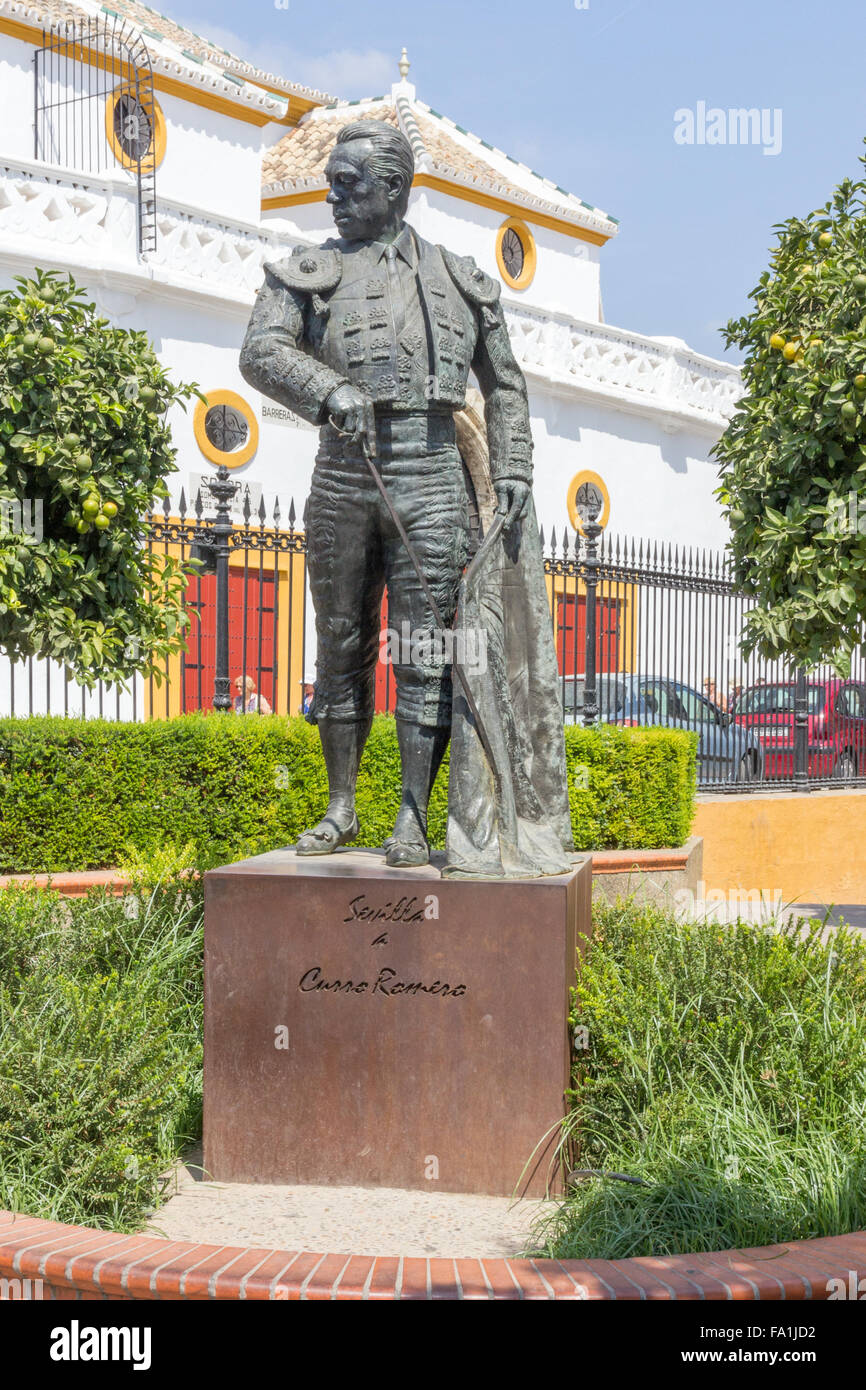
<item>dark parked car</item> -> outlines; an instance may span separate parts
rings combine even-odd
[[[808,714],[807,738],[808,748],[808,776],[850,778],[866,773],[866,684],[858,681],[830,678],[809,680],[807,684]],[[795,682],[757,683],[738,694],[732,703],[732,712],[735,723],[753,734],[762,743],[767,778],[790,779],[794,770],[794,742]]]
[[[628,726],[659,726],[681,728],[698,733],[697,774],[699,783],[714,781],[752,781],[763,776],[763,752],[760,741],[751,730],[740,726],[718,706],[694,689],[672,679],[623,673],[613,674],[604,673],[597,678],[599,718],[604,722]],[[585,677],[565,678],[564,718],[566,723],[581,723],[583,718]]]

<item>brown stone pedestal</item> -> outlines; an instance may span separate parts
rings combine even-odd
[[[206,875],[205,976],[204,1167],[212,1179],[236,1182],[346,1184],[446,1190],[497,1195],[543,1193],[557,1125],[569,1079],[567,1017],[576,956],[590,930],[591,864],[587,857],[562,877],[513,881],[444,880],[435,865],[410,871],[389,870],[378,852],[346,850],[325,858],[300,858],[284,849],[213,871]]]

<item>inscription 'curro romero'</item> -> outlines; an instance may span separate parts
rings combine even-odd
[[[389,967],[383,967],[374,982],[333,979],[329,981],[323,974],[320,966],[306,970],[300,979],[298,987],[301,992],[314,992],[319,991],[337,994],[382,994],[387,996],[408,995],[417,997],[421,994],[456,997],[464,996],[468,987],[463,983],[453,986],[438,979],[429,983],[397,980],[397,971]]]

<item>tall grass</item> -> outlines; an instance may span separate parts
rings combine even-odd
[[[44,1217],[125,1231],[136,1229],[160,1196],[160,1176],[187,1141],[201,1132],[202,905],[200,885],[180,877],[157,883],[141,870],[132,893],[119,900],[99,891],[76,903],[30,887],[0,891],[0,1206]]]
[[[605,1175],[582,1178],[534,1234],[537,1251],[554,1256],[607,1257],[709,1250],[839,1233],[866,1226],[866,942],[844,930],[822,942],[820,928],[772,931],[746,924],[681,923],[656,909],[597,906],[594,939],[582,970],[574,1008],[575,1048],[573,1103],[561,1139],[569,1167],[639,1177],[635,1185]],[[160,1177],[201,1126],[202,887],[184,873],[191,864],[171,852],[155,864],[132,864],[134,889],[121,901],[98,891],[78,903],[32,888],[0,891],[0,1205],[46,1217],[124,1231],[136,1230],[161,1196]]]
[[[577,1041],[572,1106],[564,1128],[563,1145],[570,1169],[597,1170],[576,1180],[552,1217],[540,1222],[534,1235],[541,1253],[562,1257],[608,1257],[705,1251],[842,1233],[866,1224],[866,942],[846,929],[823,941],[819,923],[804,931],[797,925],[773,931],[751,924],[680,923],[657,909],[620,905],[596,908],[595,939],[580,977],[573,1018]],[[598,1171],[641,1178],[638,1184],[598,1175]]]

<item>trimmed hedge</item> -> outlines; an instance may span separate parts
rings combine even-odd
[[[131,851],[149,854],[166,842],[192,844],[212,861],[233,859],[288,844],[321,815],[327,802],[327,781],[317,730],[298,717],[192,714],[171,720],[134,723],[47,717],[0,719],[0,872],[58,872],[116,866]],[[575,845],[580,849],[616,847],[637,849],[681,845],[690,833],[695,789],[695,735],[664,729],[621,729],[605,725],[597,729],[565,728]],[[358,790],[359,844],[379,845],[390,832],[400,800],[400,772],[394,720],[383,715],[375,720],[361,768]],[[443,846],[447,809],[447,758],[431,797],[430,828],[433,844]]]

